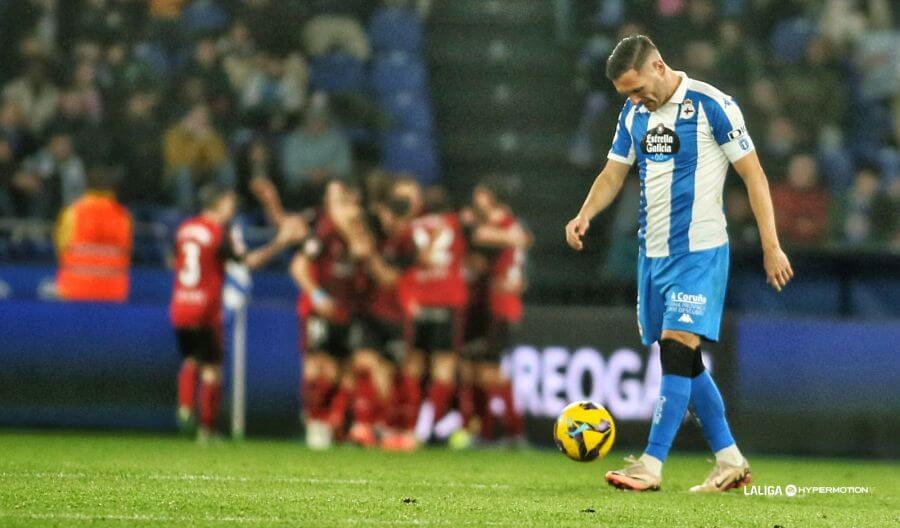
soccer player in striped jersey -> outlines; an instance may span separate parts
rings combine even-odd
[[[625,469],[607,472],[606,479],[613,486],[640,491],[660,489],[663,464],[689,405],[701,423],[705,437],[717,460],[707,479],[690,491],[718,492],[749,484],[751,469],[732,438],[720,392],[701,361],[700,340],[718,340],[728,273],[729,252],[722,198],[725,177],[731,164],[745,183],[760,235],[768,284],[780,292],[794,275],[778,240],[769,186],[736,101],[712,86],[670,69],[649,37],[638,35],[620,40],[608,59],[605,73],[625,100],[607,163],[594,182],[578,214],[565,227],[569,246],[580,251],[591,219],[611,204],[633,164],[637,164],[641,187],[638,274],[638,325],[644,345],[659,341],[663,377],[646,450],[640,458],[628,457]]]

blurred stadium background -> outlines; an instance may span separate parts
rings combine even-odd
[[[445,190],[461,206],[486,175],[499,175],[515,190],[514,209],[535,236],[529,256],[525,318],[506,361],[533,445],[550,445],[549,422],[567,401],[589,397],[607,405],[620,422],[620,447],[642,445],[659,378],[654,351],[641,348],[633,319],[638,189],[633,178],[612,209],[594,222],[584,254],[566,248],[562,231],[605,159],[620,101],[602,74],[603,61],[619,38],[636,32],[652,35],[669,63],[721,88],[740,101],[772,185],[780,234],[798,277],[782,295],[765,286],[755,227],[743,187],[735,177],[728,178],[726,204],[733,253],[726,340],[708,351],[745,451],[897,458],[900,451],[900,221],[900,12],[891,0],[850,1],[684,0],[383,0],[0,0],[0,315],[0,426],[172,430],[178,354],[167,317],[173,228],[193,207],[193,183],[205,179],[235,185],[245,199],[240,219],[251,247],[272,234],[248,185],[255,176],[273,179],[290,209],[315,206],[317,180],[326,174],[365,187],[403,174]],[[130,296],[125,304],[64,303],[56,299],[53,230],[59,212],[84,192],[87,169],[99,163],[119,167],[118,195],[135,220]],[[247,425],[250,435],[298,435],[299,365],[294,286],[286,272],[289,253],[255,276],[247,327]],[[694,428],[681,436],[680,447],[699,449],[703,444]]]

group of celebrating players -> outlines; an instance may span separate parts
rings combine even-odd
[[[183,428],[191,431],[199,418],[198,438],[204,440],[214,431],[220,400],[220,365],[222,357],[222,289],[226,260],[242,261],[250,269],[256,268],[284,250],[295,249],[289,270],[300,291],[297,308],[301,324],[299,349],[302,355],[302,417],[308,446],[321,450],[339,441],[389,450],[413,450],[424,443],[450,441],[455,445],[468,445],[476,436],[484,441],[522,441],[523,423],[514,406],[510,383],[499,365],[512,328],[522,318],[523,268],[532,237],[512,213],[503,179],[487,178],[474,189],[470,205],[454,211],[439,192],[425,192],[414,179],[397,177],[362,191],[336,179],[325,186],[321,205],[312,213],[285,213],[275,187],[267,180],[253,180],[251,187],[278,232],[271,242],[249,253],[229,225],[238,208],[235,191],[211,186],[202,192],[203,212],[181,224],[176,235],[175,279],[170,314],[184,359],[178,380],[178,419]]]

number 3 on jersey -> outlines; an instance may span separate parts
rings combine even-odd
[[[196,287],[199,284],[201,276],[201,268],[200,261],[201,249],[199,243],[192,241],[186,241],[181,246],[181,250],[184,258],[182,268],[178,274],[178,279],[181,285],[188,288]]]

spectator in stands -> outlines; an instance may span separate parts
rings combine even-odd
[[[108,154],[105,135],[98,122],[90,117],[87,110],[88,101],[77,89],[68,89],[60,92],[58,113],[50,125],[50,130],[63,131],[71,135],[75,151],[88,154],[91,160],[100,160]]]
[[[872,209],[877,199],[880,184],[877,172],[869,168],[864,168],[856,173],[853,185],[845,195],[839,198],[838,202],[839,208],[838,212],[840,233],[839,238],[851,245],[865,245],[871,242],[874,234],[872,227]]]
[[[182,85],[188,77],[202,81],[204,96],[209,105],[212,115],[216,117],[213,121],[230,120],[234,107],[233,96],[231,92],[227,75],[221,63],[216,42],[213,38],[202,38],[196,43],[191,60],[184,70],[186,75],[175,85]]]
[[[772,163],[775,175],[783,175],[783,169],[787,164],[789,159],[802,145],[800,132],[792,121],[784,117],[776,117],[767,124],[759,149],[764,156]]]
[[[214,177],[222,186],[234,187],[234,176],[233,169],[229,161],[225,142],[210,122],[209,111],[205,105],[197,104],[187,112],[181,120],[166,131],[163,143],[163,149],[165,172],[174,191],[176,205],[184,211],[190,211],[196,202],[196,188]]]
[[[13,200],[13,191],[12,184],[16,169],[16,162],[13,149],[10,141],[0,135],[0,217],[14,216],[16,212]]]
[[[45,147],[23,162],[23,170],[17,173],[13,184],[28,216],[47,219],[51,219],[61,207],[70,205],[83,194],[85,187],[85,177],[84,164],[74,149],[71,136],[65,130],[52,133]]]
[[[298,52],[282,58],[274,54],[264,52],[258,54],[256,63],[241,93],[241,105],[244,110],[255,115],[270,117],[277,114],[286,114],[298,111],[305,100],[308,77],[308,70],[303,58]]]
[[[324,95],[318,94],[312,97],[300,126],[285,138],[281,151],[281,168],[284,179],[285,201],[289,209],[298,210],[319,202],[325,183],[334,178],[346,180],[350,175],[352,165],[350,142],[333,124]]]
[[[315,57],[338,50],[348,54],[363,62],[368,60],[371,54],[371,48],[364,30],[362,26],[356,19],[345,16],[322,14],[311,19],[303,29],[303,36],[306,50],[310,56]]]
[[[783,244],[787,246],[812,246],[824,242],[828,231],[829,197],[826,191],[819,186],[816,161],[812,156],[805,154],[795,154],[789,161],[785,182],[774,185],[772,189],[772,200],[775,211],[777,228]]]
[[[59,257],[59,269],[57,277],[57,290],[60,298],[69,301],[99,301],[124,302],[128,297],[132,242],[132,221],[127,209],[118,203],[113,192],[114,185],[108,168],[91,168],[88,177],[88,193],[66,208],[60,216],[55,233],[55,240]]]
[[[160,189],[160,182],[163,174],[162,151],[159,139],[162,133],[162,127],[156,110],[158,106],[158,97],[151,93],[137,92],[129,97],[122,119],[112,124],[113,129],[112,160],[123,167],[123,185],[120,192],[121,199],[127,203],[163,203],[167,201]]]
[[[730,244],[735,248],[753,248],[759,246],[759,237],[758,230],[745,188],[736,187],[726,191],[725,202],[725,208],[727,215],[727,227]]]
[[[233,92],[239,93],[243,91],[255,69],[256,63],[256,44],[247,25],[242,19],[237,19],[226,33],[218,40],[217,47],[222,60],[222,66],[228,77],[230,87]]]
[[[29,128],[33,133],[38,134],[43,132],[46,124],[55,116],[58,99],[58,89],[50,80],[49,65],[45,59],[35,59],[30,62],[25,73],[21,76],[11,81],[3,88],[3,97],[15,103],[21,111],[28,124]]]
[[[817,144],[819,140],[818,136],[828,128],[836,129],[842,121],[846,105],[835,104],[835,100],[843,100],[843,84],[833,61],[830,45],[824,38],[814,37],[808,44],[802,62],[786,70],[780,81],[778,94],[784,105],[787,117],[796,125],[807,144]]]
[[[0,104],[0,137],[8,141],[12,150],[15,160],[18,161],[30,154],[36,149],[36,143],[34,137],[27,128],[20,108],[14,101],[4,100]]]

